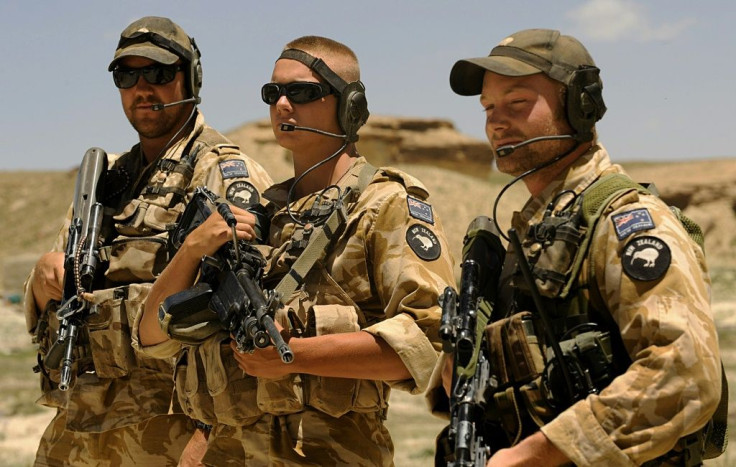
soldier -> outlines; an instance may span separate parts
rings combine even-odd
[[[569,462],[582,465],[697,465],[705,445],[701,429],[711,418],[721,397],[721,373],[717,335],[710,309],[709,282],[703,250],[688,235],[678,217],[659,198],[628,180],[620,166],[612,164],[604,147],[598,142],[595,125],[605,111],[598,68],[582,43],[554,30],[522,30],[502,40],[487,57],[459,60],[451,70],[450,87],[459,95],[479,95],[486,117],[486,133],[495,154],[499,170],[524,181],[531,197],[511,223],[521,241],[511,242],[501,274],[499,295],[486,330],[491,377],[486,395],[488,421],[483,427],[493,455],[487,465],[558,465]],[[438,365],[427,399],[435,411],[443,408],[451,388],[450,365]],[[529,263],[534,279],[524,280],[522,256]],[[613,190],[601,188],[603,181],[619,180]],[[539,289],[538,302],[533,300],[533,289]],[[588,206],[601,207],[597,213]]]
[[[177,368],[177,384],[183,408],[213,426],[204,463],[222,465],[230,458],[234,465],[393,465],[393,444],[384,423],[391,387],[417,394],[425,390],[438,353],[439,292],[453,281],[452,262],[441,223],[427,198],[428,192],[418,180],[393,168],[374,168],[357,152],[357,132],[369,115],[356,55],[345,45],[323,37],[307,36],[289,42],[275,63],[270,82],[261,87],[262,98],[269,106],[273,133],[281,146],[293,152],[295,178],[273,186],[264,194],[271,219],[265,286],[283,292],[285,306],[275,314],[294,356],[292,363],[284,363],[273,346],[241,354],[231,344],[187,349],[187,366]],[[157,280],[145,311],[153,315],[163,298],[177,290],[174,283]],[[193,248],[181,264],[192,264],[205,249]],[[176,257],[169,268],[180,263]]]
[[[122,155],[110,157],[101,199],[104,205],[102,258],[104,262],[91,300],[96,309],[77,341],[74,384],[66,393],[58,389],[58,369],[43,368],[41,404],[57,408],[57,413],[42,436],[35,465],[175,465],[194,430],[194,423],[172,403],[173,384],[172,363],[138,354],[130,332],[155,279],[165,267],[167,231],[183,211],[196,186],[205,186],[236,203],[239,197],[258,204],[261,192],[273,182],[265,171],[216,130],[207,125],[197,106],[203,77],[199,49],[182,28],[165,17],[143,17],[123,30],[110,67],[126,116],[139,135],[139,143]],[[29,332],[38,340],[42,356],[54,340],[58,322],[54,312],[62,293],[64,253],[69,219],[51,251],[40,258],[26,283],[25,308]],[[250,205],[238,203],[243,210]]]

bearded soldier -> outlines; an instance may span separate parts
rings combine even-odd
[[[709,425],[721,397],[722,377],[717,335],[710,309],[710,289],[703,248],[688,235],[679,216],[650,191],[629,180],[620,166],[613,164],[597,137],[595,124],[603,115],[602,82],[592,57],[579,41],[552,29],[522,30],[502,40],[487,57],[459,60],[451,70],[450,85],[459,95],[479,95],[485,114],[486,130],[499,170],[523,181],[532,197],[514,217],[508,235],[509,245],[498,288],[488,325],[484,330],[490,374],[484,393],[485,413],[478,425],[491,449],[487,466],[580,464],[587,465],[697,465],[707,447],[702,427]],[[447,394],[454,390],[450,366],[443,359],[427,397],[434,410],[447,409]],[[439,455],[438,464],[453,462],[452,445],[448,456]]]
[[[93,292],[87,299],[94,310],[75,343],[72,383],[66,392],[59,389],[59,369],[41,367],[42,405],[58,408],[56,415],[42,436],[35,465],[176,465],[184,448],[194,432],[195,422],[183,414],[173,400],[172,362],[150,358],[138,353],[135,333],[131,332],[153,283],[168,261],[166,249],[168,230],[176,222],[196,187],[205,185],[222,197],[228,197],[243,210],[261,201],[259,193],[273,183],[264,170],[224,136],[206,124],[198,107],[202,76],[200,53],[193,38],[168,18],[146,16],[132,23],[122,31],[110,68],[126,116],[139,135],[139,143],[123,154],[110,156],[99,201],[103,204],[101,263]],[[41,361],[55,339],[59,324],[55,312],[64,287],[64,255],[69,219],[51,251],[40,258],[27,282],[25,307],[28,328],[40,345]]]

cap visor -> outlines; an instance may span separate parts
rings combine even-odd
[[[125,57],[132,56],[137,56],[147,58],[162,64],[169,65],[176,63],[180,57],[173,53],[149,43],[142,43],[128,46],[123,49],[116,52],[113,60],[109,65],[108,70],[111,71],[119,60]]]
[[[450,80],[451,89],[458,94],[466,96],[477,95],[482,92],[483,79],[486,71],[490,71],[507,76],[523,76],[540,73],[540,70],[532,66],[512,58],[500,56],[489,56],[462,60],[455,63],[451,71]]]

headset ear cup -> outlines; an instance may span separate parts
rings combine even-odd
[[[202,82],[203,74],[201,63],[199,59],[196,59],[192,65],[191,69],[190,90],[192,94],[192,97],[199,97],[199,92],[202,86]]]
[[[190,43],[192,51],[192,59],[190,63],[188,78],[189,90],[191,93],[192,97],[199,97],[199,92],[202,86],[203,76],[203,72],[200,59],[201,53],[197,46],[193,37],[190,37]]]
[[[568,121],[575,132],[577,141],[590,141],[593,137],[592,130],[596,122],[602,117],[606,110],[602,95],[602,85],[599,75],[599,69],[595,67],[589,67],[574,71],[567,90],[567,113]]]
[[[339,123],[346,135],[348,142],[355,142],[359,138],[357,134],[359,128],[365,124],[369,116],[367,101],[365,94],[365,87],[361,81],[355,81],[346,86],[340,98],[338,113],[338,117]]]

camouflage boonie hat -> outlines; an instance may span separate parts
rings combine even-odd
[[[181,58],[190,63],[194,60],[190,38],[182,28],[168,18],[148,16],[133,22],[121,33],[119,42],[112,61],[107,70],[112,71],[121,58],[129,56],[138,56],[147,58],[166,65],[174,64]]]
[[[576,39],[570,36],[562,35],[557,30],[541,29],[530,29],[517,32],[502,40],[490,53],[488,57],[470,58],[457,61],[452,68],[450,76],[450,86],[456,94],[468,96],[481,94],[484,75],[487,70],[506,76],[526,76],[542,72],[553,79],[568,85],[575,71],[587,67],[594,67],[595,63],[585,47]]]

